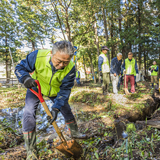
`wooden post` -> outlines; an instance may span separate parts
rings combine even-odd
[[[160,92],[160,77],[159,79],[159,94]]]

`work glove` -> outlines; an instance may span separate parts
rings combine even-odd
[[[47,116],[47,119],[50,124],[52,124],[57,118],[57,114],[58,116],[59,109],[55,108],[52,108],[51,115],[52,113],[52,120],[50,116]]]
[[[30,88],[38,86],[37,85],[37,84],[34,79],[29,76],[27,77],[26,77],[24,81],[24,85],[26,88]]]
[[[103,75],[101,71],[100,74],[101,77]]]

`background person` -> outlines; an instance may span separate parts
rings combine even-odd
[[[125,59],[122,65],[122,67],[126,73],[126,87],[125,84],[125,77],[124,80],[124,88],[128,88],[128,84],[129,80],[131,84],[131,93],[134,93],[135,91],[135,79],[134,77],[135,71],[137,75],[138,73],[138,68],[136,60],[133,58],[133,53],[131,52],[128,53],[128,58]]]
[[[98,62],[98,67],[100,74],[101,77],[103,74],[103,81],[102,85],[103,95],[106,95],[108,92],[110,80],[110,72],[109,61],[106,55],[109,49],[108,50],[107,46],[102,46],[101,50],[101,54],[99,55]]]
[[[118,53],[117,56],[118,57],[113,58],[111,61],[111,71],[110,69],[111,78],[113,89],[113,93],[116,94],[118,93],[117,84],[118,86],[119,76],[121,72],[122,57],[122,53]]]
[[[152,88],[154,88],[154,81],[158,86],[158,79],[157,81],[158,75],[158,69],[159,69],[157,65],[156,66],[156,61],[153,61],[153,65],[152,66],[151,65],[149,69],[151,72],[151,78]]]

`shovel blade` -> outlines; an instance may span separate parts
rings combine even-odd
[[[83,150],[81,146],[80,147],[80,143],[79,145],[75,140],[69,140],[71,141],[67,141],[67,145],[65,145],[62,143],[58,146],[55,148],[57,149],[62,153],[66,155],[68,157],[70,157],[79,158],[83,152]]]

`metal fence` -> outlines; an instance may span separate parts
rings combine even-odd
[[[6,86],[22,86],[21,82],[20,84],[17,78],[0,78],[0,87],[4,86],[8,87]]]

